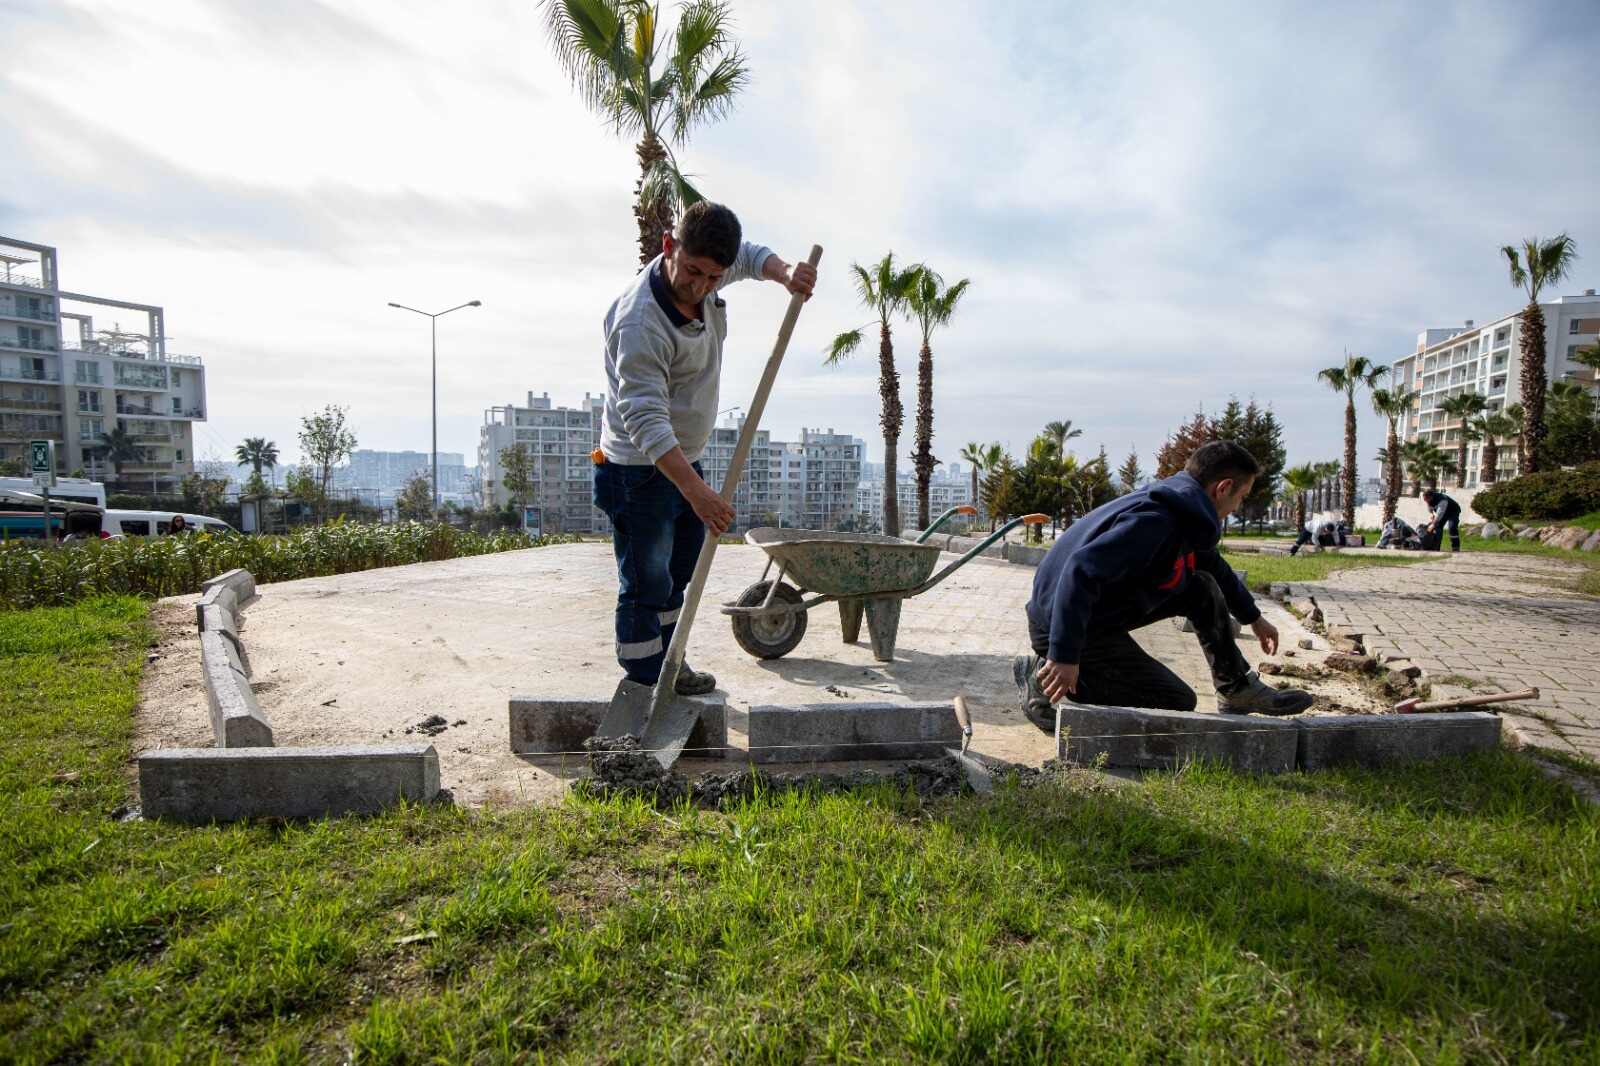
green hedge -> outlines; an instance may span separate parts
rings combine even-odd
[[[274,582],[514,550],[578,540],[575,536],[552,535],[535,539],[520,532],[505,531],[487,535],[462,531],[440,524],[412,522],[388,526],[334,523],[281,536],[246,536],[204,533],[154,539],[133,538],[76,543],[48,549],[35,539],[0,542],[0,610],[64,605],[95,595],[130,595],[149,598],[196,593],[204,581],[237,567],[249,570],[259,583]]]
[[[1572,470],[1541,471],[1498,483],[1478,493],[1473,499],[1472,508],[1486,519],[1497,521],[1506,519],[1553,520],[1571,518],[1600,509],[1600,463],[1590,462]]]

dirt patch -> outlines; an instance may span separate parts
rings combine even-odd
[[[148,655],[140,686],[140,712],[135,716],[134,754],[154,748],[211,747],[215,744],[203,682],[199,639],[192,599],[178,600],[158,600],[148,617],[156,638]]]

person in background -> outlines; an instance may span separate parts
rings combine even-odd
[[[1421,543],[1414,528],[1402,518],[1397,513],[1383,528],[1377,547],[1381,549],[1386,548],[1420,548]]]
[[[1450,497],[1436,489],[1427,489],[1422,497],[1432,513],[1422,543],[1425,550],[1439,550],[1444,532],[1448,527],[1452,554],[1460,551],[1459,523],[1461,512],[1461,506]]]
[[[1296,555],[1301,547],[1315,540],[1319,546],[1333,546],[1336,542],[1336,527],[1332,521],[1310,518],[1299,534],[1295,544],[1290,548],[1289,555]]]
[[[170,522],[168,530],[168,535],[176,535],[188,532],[188,526],[186,520],[182,514],[174,514]]]

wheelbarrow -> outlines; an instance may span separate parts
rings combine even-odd
[[[766,527],[748,531],[745,541],[762,548],[769,557],[762,578],[721,611],[730,616],[735,639],[744,650],[760,659],[778,659],[793,650],[805,636],[809,609],[831,602],[838,602],[844,643],[856,643],[865,617],[875,660],[892,662],[903,600],[930,590],[1021,524],[1036,525],[1049,521],[1048,516],[1034,513],[1013,519],[934,575],[941,549],[923,542],[956,514],[976,515],[976,508],[965,505],[947,510],[912,543],[891,536]],[[774,565],[779,571],[769,580]]]

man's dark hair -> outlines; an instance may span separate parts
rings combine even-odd
[[[1439,498],[1442,494],[1438,489],[1432,488],[1426,488],[1422,494],[1424,499],[1430,501]]]
[[[1238,480],[1257,476],[1260,472],[1260,464],[1244,447],[1234,441],[1220,440],[1204,444],[1192,453],[1185,465],[1184,470],[1207,488],[1219,481],[1226,479]]]
[[[702,200],[689,207],[675,225],[674,236],[688,255],[712,259],[726,269],[732,266],[739,251],[742,235],[741,225],[735,214],[724,205]]]

